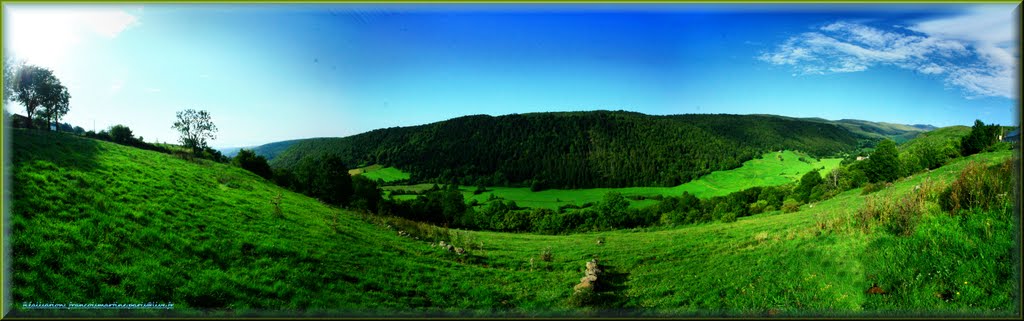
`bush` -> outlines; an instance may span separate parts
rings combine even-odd
[[[381,194],[381,190],[376,182],[361,175],[356,176],[352,177],[353,196],[351,201],[352,207],[366,210],[372,213],[378,211],[379,204],[382,200]]]
[[[889,195],[879,195],[867,197],[865,204],[858,212],[856,217],[858,224],[865,232],[869,231],[871,226],[875,223],[891,234],[899,236],[907,236],[912,234],[922,217],[927,213],[937,213],[941,210],[935,202],[939,199],[941,183],[927,179],[918,185],[910,192],[897,198],[893,198]]]
[[[964,209],[973,208],[980,208],[986,210],[1003,202],[1009,202],[1013,199],[1009,195],[1013,190],[1012,184],[1014,180],[1012,158],[989,168],[978,162],[971,162],[961,171],[958,177],[947,189],[943,191],[940,198],[942,209],[954,214]]]
[[[749,210],[750,214],[759,214],[765,212],[766,208],[770,205],[764,200],[759,200],[749,205]]]
[[[886,184],[882,182],[878,182],[876,183],[869,183],[865,184],[861,193],[861,195],[865,195],[870,194],[883,189],[886,187]]]
[[[541,260],[545,262],[551,262],[553,259],[553,255],[550,247],[546,247],[543,251],[540,256]]]
[[[127,144],[131,143],[134,139],[133,134],[129,127],[122,125],[118,124],[111,127],[109,131],[110,138],[113,142],[121,144]]]
[[[298,165],[295,172],[297,186],[302,193],[320,199],[326,203],[334,205],[347,206],[353,193],[352,180],[347,168],[343,162],[342,158],[336,155],[327,155],[318,157],[308,157],[302,160]]]
[[[274,175],[265,157],[258,155],[253,151],[248,149],[241,149],[238,153],[232,160],[233,164],[258,175],[266,179],[272,179]]]
[[[480,185],[474,190],[473,194],[476,195],[482,194],[482,193],[487,191],[486,187],[482,185]]]
[[[781,208],[784,213],[790,213],[795,212],[799,210],[800,204],[799,202],[791,198],[787,198],[783,203],[782,207]]]
[[[734,222],[737,220],[737,216],[735,212],[729,211],[730,212],[723,213],[720,217],[721,221],[725,223],[729,223]]]

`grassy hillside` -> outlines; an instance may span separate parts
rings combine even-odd
[[[965,126],[950,126],[941,128],[928,132],[922,133],[917,137],[897,146],[900,152],[910,151],[923,146],[933,146],[941,148],[948,145],[951,146],[959,147],[959,141],[964,137],[968,136],[971,131],[971,127]]]
[[[55,133],[14,130],[12,135],[11,196],[12,295],[16,310],[21,302],[173,302],[178,313],[193,308],[261,309],[339,315],[357,312],[420,316],[429,311],[523,316],[588,314],[608,308],[646,314],[701,315],[838,315],[905,311],[1013,315],[1019,298],[1013,265],[1020,260],[1012,254],[1015,227],[1009,207],[960,217],[928,214],[912,237],[896,237],[871,229],[865,232],[854,217],[875,196],[899,199],[920,185],[949,183],[970,160],[994,164],[1010,157],[1010,151],[974,155],[925,174],[915,175],[865,198],[858,188],[790,214],[775,212],[741,218],[735,223],[712,223],[672,229],[630,230],[557,236],[447,230],[392,220],[386,223],[322,205],[315,200],[283,190],[241,169],[206,161],[192,162],[153,152]],[[599,257],[604,281],[593,301],[579,308],[571,297],[589,259]],[[430,245],[428,238],[468,248],[467,255],[458,255]],[[864,293],[874,283],[887,290],[886,296]],[[403,237],[384,224],[412,233],[416,237]],[[280,215],[271,202],[279,194]]]
[[[654,116],[629,112],[594,111],[582,112],[514,114],[494,117],[483,115],[466,116],[420,126],[380,129],[349,137],[300,140],[269,162],[272,167],[289,170],[302,158],[332,153],[340,155],[346,165],[386,164],[411,173],[413,181],[474,185],[530,187],[534,185],[564,189],[642,186],[676,186],[715,171],[732,169],[768,151],[797,150],[821,157],[855,149],[857,141],[853,134],[834,125],[786,118],[742,115],[686,115]]]
[[[349,174],[354,176],[357,175],[361,175],[375,181],[378,180],[382,181],[386,183],[407,180],[410,178],[410,174],[393,167],[386,167],[378,164],[376,165],[367,166],[349,170]]]
[[[803,174],[818,168],[823,177],[830,171],[838,166],[842,159],[828,159],[816,160],[805,154],[799,154],[792,151],[766,153],[760,158],[745,162],[740,168],[731,170],[714,172],[699,179],[674,187],[647,187],[603,188],[564,190],[556,189],[533,192],[529,188],[489,187],[487,192],[474,195],[475,186],[460,186],[467,202],[476,199],[480,204],[484,204],[493,197],[514,201],[521,207],[539,207],[555,209],[565,204],[581,205],[585,203],[599,201],[609,192],[614,191],[626,196],[643,196],[649,198],[656,195],[669,196],[678,196],[684,192],[688,192],[700,198],[706,198],[725,195],[754,186],[775,186],[798,181]],[[630,201],[635,206],[653,205],[653,201]],[[396,186],[387,189],[401,189]]]

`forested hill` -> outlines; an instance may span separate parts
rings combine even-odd
[[[292,169],[302,157],[327,153],[339,154],[348,166],[383,164],[411,172],[413,180],[432,180],[470,185],[534,185],[549,188],[575,188],[641,186],[674,186],[715,171],[735,168],[766,151],[785,149],[804,151],[817,156],[825,156],[855,149],[860,137],[835,125],[789,118],[746,115],[687,115],[653,116],[630,112],[593,111],[587,112],[530,113],[499,116],[472,115],[419,126],[381,129],[343,138],[318,138],[297,141],[270,160],[274,168]]]

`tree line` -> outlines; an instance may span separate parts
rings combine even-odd
[[[930,169],[921,165],[921,159],[930,159],[926,163],[935,165],[931,169],[943,166],[954,158],[971,155],[973,151],[982,152],[1009,148],[1009,144],[994,139],[996,125],[985,125],[978,120],[971,132],[957,141],[958,152],[953,155],[938,153],[923,148],[901,155],[897,151],[895,142],[888,139],[880,141],[865,161],[845,160],[840,166],[823,175],[820,169],[805,173],[797,182],[776,186],[757,186],[723,196],[700,199],[686,192],[678,196],[653,196],[659,203],[643,208],[630,208],[627,197],[613,191],[608,193],[600,202],[578,205],[565,205],[556,210],[541,208],[522,208],[513,201],[495,199],[479,205],[474,201],[466,204],[461,192],[453,185],[442,187],[436,186],[414,199],[402,201],[374,197],[378,206],[375,213],[394,216],[451,227],[509,232],[527,232],[549,234],[558,234],[642,227],[673,226],[704,223],[713,221],[732,222],[741,217],[774,211],[797,212],[803,205],[823,201],[850,189],[863,188],[862,194],[872,193],[899,179]]]
[[[323,138],[298,141],[269,161],[273,168],[291,169],[305,156],[336,153],[349,165],[387,164],[412,173],[411,181],[448,184],[533,187],[537,190],[549,188],[579,188],[645,186],[676,186],[715,171],[737,168],[744,162],[769,151],[784,149],[800,150],[816,156],[832,155],[856,149],[859,137],[835,125],[775,117],[748,115],[696,115],[654,116],[622,111],[517,114],[494,117],[483,115],[467,116],[421,126],[380,129],[344,138]]]

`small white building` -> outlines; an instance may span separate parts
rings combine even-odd
[[[865,160],[869,158],[869,156],[859,156],[855,159],[858,161],[860,161]]]

